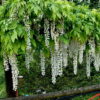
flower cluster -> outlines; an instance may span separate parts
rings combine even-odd
[[[63,66],[66,67],[68,66],[68,44],[62,44],[62,56],[63,62]]]
[[[49,22],[46,18],[44,21],[44,27],[45,39],[45,43],[48,48],[49,46],[50,35],[49,32]]]
[[[69,58],[71,58],[73,61],[73,71],[75,75],[77,74],[78,64],[78,63],[82,64],[85,59],[83,58],[86,57],[86,73],[87,77],[90,77],[91,71],[91,64],[93,61],[96,71],[99,71],[100,65],[100,52],[96,53],[96,49],[95,51],[96,46],[94,38],[90,38],[88,41],[88,44],[84,42],[85,43],[81,43],[78,41],[73,39],[68,43],[66,44],[61,42],[58,37],[61,35],[63,35],[65,33],[64,30],[64,22],[63,20],[59,21],[59,23],[61,26],[62,27],[57,27],[56,23],[55,22],[55,21],[50,23],[47,19],[45,19],[44,24],[45,41],[45,45],[48,47],[49,46],[49,42],[50,38],[54,41],[54,47],[52,50],[50,47],[51,53],[51,65],[52,79],[52,83],[55,84],[56,82],[56,78],[57,76],[61,76],[63,73],[63,68],[67,67],[68,65]],[[42,75],[45,75],[45,58],[43,52],[40,52],[41,56],[41,67]],[[88,52],[85,52],[87,48],[86,49],[87,44],[89,48]],[[86,54],[86,56],[83,55]],[[50,33],[49,31],[50,29]]]
[[[84,51],[86,47],[86,45],[85,44],[81,44],[79,47],[79,62],[81,65],[83,61],[83,57]]]
[[[9,55],[9,62],[11,66],[12,74],[12,78],[13,86],[13,90],[16,91],[17,90],[18,82],[18,77],[19,73],[17,65],[17,59],[15,55],[11,55],[10,57]]]
[[[33,56],[29,53],[31,53],[31,47],[32,49],[31,44],[31,37],[30,30],[30,26],[28,22],[29,21],[29,17],[27,16],[26,15],[24,21],[25,25],[27,34],[26,47],[26,51],[25,60],[26,68],[29,69],[30,67],[31,58],[33,58],[30,56]]]
[[[90,67],[91,61],[90,60],[90,56],[87,52],[86,57],[86,73],[88,78],[89,78],[91,73],[90,74],[91,71]]]
[[[57,51],[51,52],[51,62],[52,76],[52,83],[55,84],[56,82],[56,78],[59,74],[60,77],[63,73],[63,69],[61,68],[63,68],[62,59],[62,53],[60,49],[57,53]]]
[[[3,63],[5,71],[9,71],[9,65],[7,64],[9,64],[8,60],[7,55],[4,54],[3,57]]]
[[[99,71],[100,67],[100,53],[97,52],[95,55],[95,59],[94,64],[96,71]]]
[[[43,51],[41,49],[40,53],[40,57],[41,61],[40,66],[41,64],[41,73],[44,77],[45,73],[45,57]]]
[[[86,43],[81,44],[77,41],[76,40],[72,40],[72,41],[66,44],[60,42],[58,38],[59,34],[60,36],[61,30],[63,34],[64,30],[62,29],[56,29],[56,26],[54,21],[52,24],[51,22],[51,39],[53,39],[55,44],[55,46],[54,51],[51,51],[51,67],[52,71],[51,69],[52,73],[52,83],[55,84],[56,82],[56,78],[59,74],[60,77],[63,73],[63,67],[69,66],[68,65],[68,59],[71,58],[73,59],[73,65],[74,73],[76,76],[77,72],[78,63],[83,64],[81,63],[85,60],[83,59],[84,57],[84,52],[86,49]],[[96,53],[95,50],[95,42],[93,38],[92,38],[88,41],[88,45],[90,49],[89,50],[87,54],[86,52],[86,73],[87,77],[90,77],[91,71],[91,63],[94,62],[94,64],[96,71],[99,71],[100,65],[100,53]],[[41,69],[43,70],[42,73],[44,76],[43,72],[44,74],[44,69],[46,69],[42,66],[46,65],[43,63],[45,63],[44,61],[46,60],[42,60],[46,57],[42,57],[41,64]]]

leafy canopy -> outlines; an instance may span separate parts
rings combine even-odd
[[[77,5],[77,6],[73,3],[71,3],[65,0],[8,0],[1,6],[0,7],[0,52],[3,53],[3,52],[10,53],[14,53],[18,54],[20,52],[25,53],[26,43],[27,35],[27,31],[24,22],[25,16],[28,16],[29,18],[30,19],[26,22],[31,25],[31,41],[33,49],[37,49],[46,48],[45,44],[44,43],[44,35],[43,31],[39,32],[38,31],[38,26],[39,26],[41,30],[43,27],[43,19],[47,18],[50,22],[51,22],[55,21],[58,27],[60,27],[59,21],[63,19],[64,21],[65,34],[59,37],[61,41],[66,42],[68,42],[74,39],[82,43],[86,42],[90,37],[94,37],[96,42],[96,44],[100,43],[100,10],[95,10],[97,9],[90,10],[88,7],[88,6]],[[51,44],[52,46],[52,42],[51,40]],[[98,49],[98,44],[97,47]]]

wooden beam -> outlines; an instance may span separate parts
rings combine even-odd
[[[24,96],[15,98],[1,99],[4,100],[44,100],[45,99],[58,97],[65,96],[69,96],[76,95],[82,93],[86,93],[96,91],[100,91],[100,85],[93,85],[91,86],[83,87],[71,89],[72,90],[67,90],[55,92],[53,92],[45,94],[35,95],[26,97]]]

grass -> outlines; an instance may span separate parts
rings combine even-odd
[[[96,93],[92,93],[90,94],[78,96],[72,99],[73,100],[87,100],[94,96]],[[100,98],[100,97],[97,97],[92,100],[99,100]]]

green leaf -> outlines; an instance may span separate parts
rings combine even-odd
[[[33,38],[31,41],[33,46],[36,47],[36,42]]]
[[[14,31],[11,37],[12,42],[14,43],[15,39],[17,39],[17,33],[14,29]]]
[[[13,20],[15,21],[10,22],[8,29],[9,27],[9,30],[15,29],[17,26],[17,21]],[[8,21],[7,23],[9,23]]]

